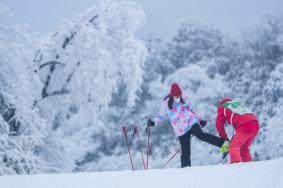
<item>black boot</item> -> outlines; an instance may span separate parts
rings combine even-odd
[[[181,165],[182,169],[184,167],[191,166],[191,162],[190,155],[191,155],[190,148],[190,134],[189,132],[184,135],[180,136],[179,139],[181,146]]]
[[[190,156],[187,156],[181,155],[181,166],[182,168],[186,167],[191,166],[191,163]]]

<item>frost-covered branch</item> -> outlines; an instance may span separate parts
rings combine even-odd
[[[35,58],[34,56],[33,62],[35,62],[39,64],[41,61],[43,57],[43,53],[42,55],[41,50],[38,50],[36,53]]]
[[[48,95],[44,98],[53,96],[57,95],[61,95],[68,94],[71,92],[67,90],[62,88],[63,89],[57,90],[59,91],[54,91],[50,93],[48,93]]]
[[[41,65],[40,65],[39,69],[41,69],[46,66],[51,65],[57,65],[55,64],[64,66],[66,65],[58,61],[50,61],[45,63]]]
[[[50,84],[51,74],[54,72],[56,64],[52,64],[50,67],[49,72],[44,83],[43,89],[42,90],[42,94],[41,92],[42,96],[42,99],[48,96],[47,91],[49,84]]]
[[[71,40],[73,39],[76,34],[75,32],[72,32],[70,37],[66,37],[62,45],[62,48],[65,49],[66,49],[67,45],[70,44]]]
[[[63,85],[61,90],[64,91],[65,91],[68,84],[71,80],[74,75],[75,72],[77,67],[80,65],[80,62],[77,62],[76,67],[74,67],[72,71],[67,78],[64,84],[65,85]]]
[[[94,23],[95,19],[97,19],[99,15],[96,15],[92,17],[89,22],[93,24],[96,24]]]

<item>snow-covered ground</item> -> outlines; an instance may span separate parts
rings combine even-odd
[[[56,174],[34,175],[2,176],[0,178],[0,187],[3,188],[115,188],[140,188],[155,188],[159,187],[178,188],[215,188],[283,188],[283,159],[277,159],[275,160],[230,165],[204,166],[199,166],[182,169],[170,169],[160,170],[138,171],[133,172],[129,171],[103,172],[69,174]]]

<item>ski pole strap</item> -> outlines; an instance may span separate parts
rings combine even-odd
[[[126,138],[127,138],[127,131],[126,127],[123,126],[122,129],[123,132]]]

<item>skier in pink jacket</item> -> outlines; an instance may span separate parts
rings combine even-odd
[[[199,139],[203,141],[211,144],[218,147],[228,147],[224,139],[218,137],[202,131],[201,127],[205,126],[207,122],[201,119],[194,110],[191,102],[187,98],[182,96],[182,91],[178,84],[174,83],[171,88],[169,95],[165,98],[163,103],[157,116],[153,119],[148,119],[147,125],[149,126],[160,125],[163,120],[169,120],[173,128],[176,135],[179,139],[181,147],[181,167],[191,166],[191,162],[190,155],[191,154],[190,147],[190,139],[191,135],[195,136]]]

